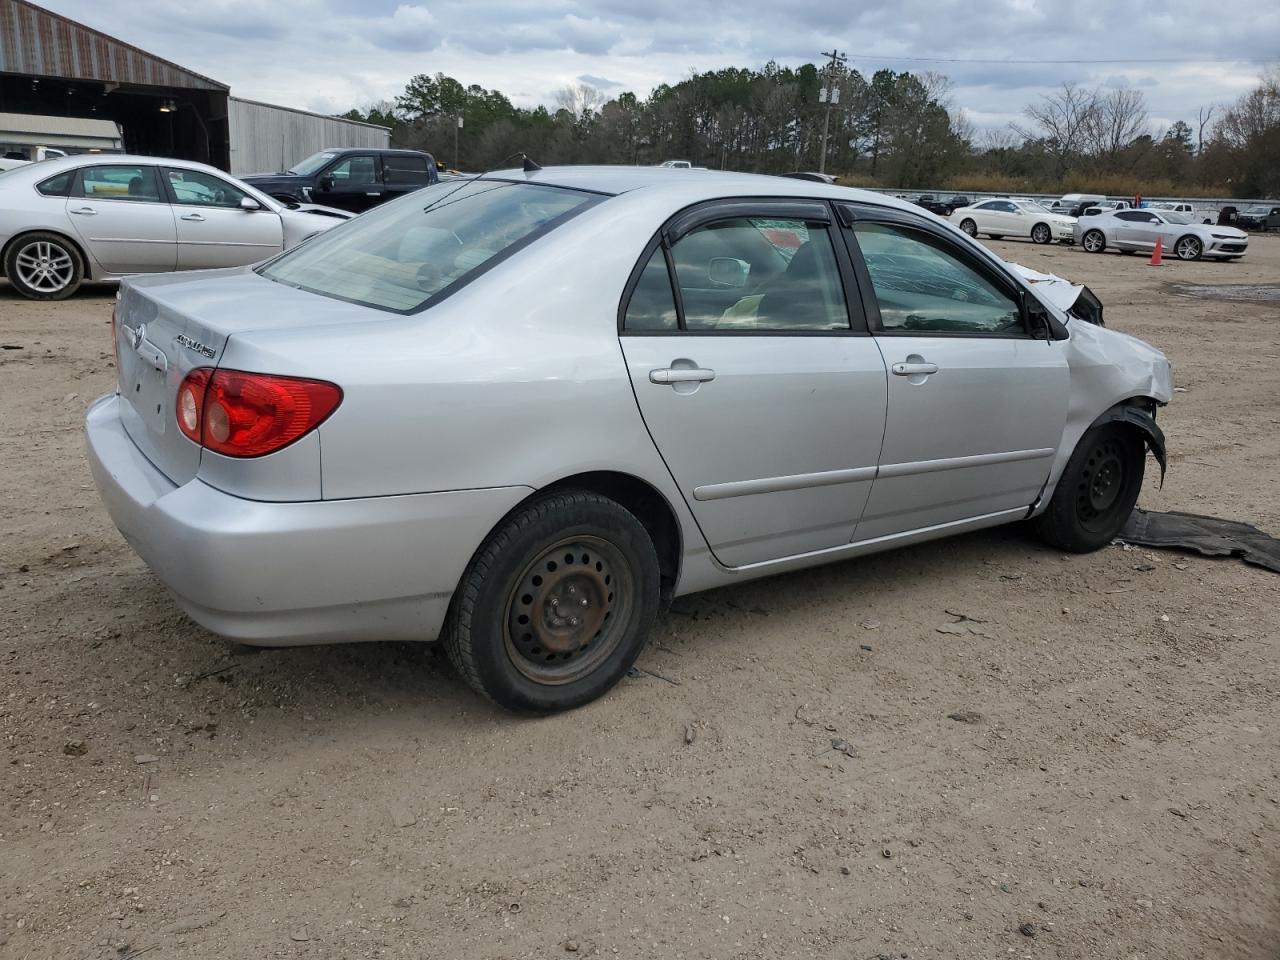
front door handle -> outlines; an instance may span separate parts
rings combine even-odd
[[[206,218],[202,215],[198,213],[193,213],[191,214],[183,215],[179,218],[186,221],[204,222]]]
[[[891,370],[894,375],[907,377],[914,376],[930,375],[938,372],[938,365],[930,362],[899,362],[892,365]]]
[[[76,215],[87,216],[97,215],[97,211],[92,208],[84,207],[86,208],[79,208],[70,210],[69,212]]]
[[[649,379],[652,384],[698,383],[711,381],[715,379],[715,373],[712,369],[698,368],[662,368],[649,371]]]

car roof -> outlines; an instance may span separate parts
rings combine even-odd
[[[23,179],[42,180],[64,171],[91,164],[136,164],[161,165],[176,168],[203,171],[226,178],[233,176],[212,166],[191,161],[162,157],[107,153],[88,153],[48,159],[33,163],[10,172],[6,177],[24,174]]]
[[[529,172],[517,168],[490,172],[487,177],[586,190],[615,195],[640,190],[680,189],[682,193],[691,192],[702,193],[707,200],[736,196],[751,197],[788,197],[826,199],[879,204],[919,213],[920,207],[889,195],[861,189],[773,175],[743,173],[724,171],[615,165],[611,166],[552,166]]]

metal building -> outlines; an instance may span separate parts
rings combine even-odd
[[[229,101],[230,155],[230,172],[236,175],[284,170],[322,149],[333,147],[356,147],[385,148],[389,146],[390,128],[326,116],[305,111],[232,97]]]
[[[24,0],[0,0],[0,112],[116,121],[121,127],[126,152],[194,160],[235,172],[271,171],[290,165],[324,147],[386,146],[390,135],[386,129],[248,101],[232,100],[228,86]]]

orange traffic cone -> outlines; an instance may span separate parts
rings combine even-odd
[[[1162,266],[1162,237],[1157,237],[1156,244],[1149,265],[1154,266]]]

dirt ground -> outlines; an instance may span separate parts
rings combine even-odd
[[[0,936],[0,958],[514,958],[518,957],[733,958],[1272,958],[1280,957],[1280,577],[1236,562],[1114,546],[1092,556],[1062,556],[1010,527],[683,599],[660,625],[635,677],[589,708],[545,720],[516,719],[476,699],[433,652],[393,644],[236,654],[185,618],[110,524],[91,484],[80,437],[85,404],[112,386],[108,290],[93,289],[59,305],[28,304],[0,284]],[[1143,259],[1008,242],[993,245],[1003,256],[1090,283],[1105,303],[1108,325],[1151,341],[1172,356],[1179,393],[1162,415],[1172,459],[1163,491],[1149,474],[1142,505],[1225,515],[1280,533],[1280,305],[1178,297],[1169,285],[1280,282],[1280,238],[1263,236],[1243,262],[1147,265]]]

